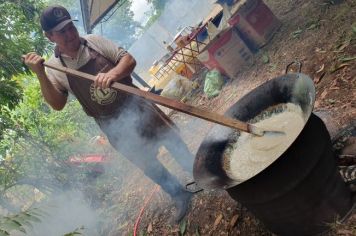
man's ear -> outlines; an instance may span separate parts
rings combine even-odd
[[[52,32],[45,32],[45,36],[52,42],[54,42],[52,38],[53,34]]]

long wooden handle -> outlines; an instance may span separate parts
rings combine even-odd
[[[257,127],[247,123],[234,119],[215,113],[197,108],[177,101],[175,100],[164,97],[129,86],[116,82],[114,82],[111,87],[128,93],[133,94],[151,101],[155,103],[169,108],[175,110],[215,123],[257,135],[259,136],[263,135],[263,131],[260,131]],[[90,80],[95,81],[95,76],[65,67],[44,62],[44,66],[57,70],[76,77]]]

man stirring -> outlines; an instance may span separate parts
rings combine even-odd
[[[52,69],[45,70],[42,57],[32,52],[24,55],[24,61],[37,76],[40,83],[42,94],[48,104],[55,110],[62,110],[67,102],[68,93],[73,94],[79,101],[87,115],[93,117],[101,129],[106,135],[111,145],[126,158],[142,170],[146,176],[161,186],[163,190],[169,194],[174,201],[176,208],[175,220],[177,224],[186,214],[192,194],[184,190],[176,177],[171,174],[157,159],[158,150],[160,146],[165,146],[175,159],[187,172],[192,173],[193,157],[179,135],[172,121],[155,105],[139,97],[115,90],[109,86],[114,82],[119,82],[134,87],[130,75],[133,71],[136,64],[135,59],[124,49],[116,46],[113,42],[100,36],[92,35],[80,36],[68,11],[63,6],[55,5],[46,8],[42,13],[40,21],[43,30],[47,38],[55,44],[54,55],[49,59],[49,63],[66,67],[97,76],[95,82],[71,76]]]

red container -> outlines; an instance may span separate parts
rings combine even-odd
[[[215,36],[198,56],[198,59],[209,69],[216,69],[231,78],[236,78],[237,74],[243,68],[253,64],[253,55],[252,53],[234,28],[229,28],[220,32]]]
[[[243,37],[249,43],[253,45],[253,47],[259,48],[265,45],[272,37],[276,31],[282,24],[269,8],[262,0],[243,0],[233,6],[231,10],[232,16],[228,21],[229,25],[236,27]]]

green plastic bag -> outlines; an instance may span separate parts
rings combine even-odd
[[[224,83],[224,80],[221,74],[218,70],[214,69],[207,73],[205,77],[204,88],[204,92],[207,96],[208,98],[212,98],[218,96],[221,90]]]

